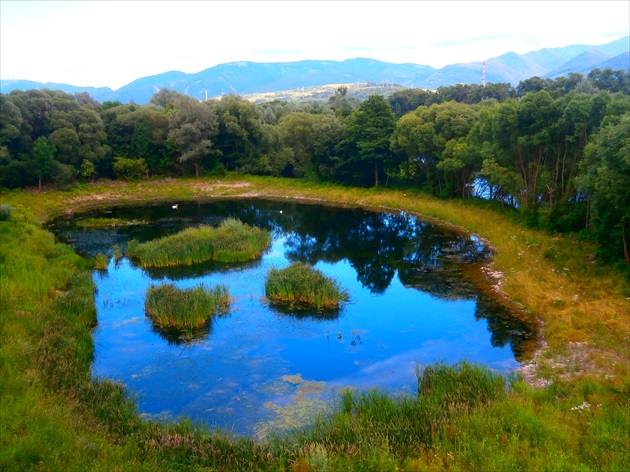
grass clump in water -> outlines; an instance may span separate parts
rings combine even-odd
[[[258,258],[271,244],[271,233],[256,227],[252,227],[236,219],[228,218],[221,223],[217,228],[206,226],[186,229],[176,234],[144,243],[132,241],[128,244],[127,255],[139,261],[140,267],[164,267],[178,265],[191,265],[197,263],[209,261],[226,262],[242,262]]]
[[[339,302],[346,302],[349,298],[348,292],[340,287],[337,281],[325,275],[320,271],[300,262],[296,262],[284,269],[271,269],[267,275],[265,283],[265,293],[268,299],[273,301],[293,304],[296,303],[315,307],[319,310],[326,308],[339,308]]]
[[[150,318],[159,326],[165,328],[171,328],[190,329],[199,327],[205,324],[211,316],[220,313],[228,312],[230,300],[227,287],[220,285],[210,288],[203,285],[188,289],[181,289],[169,283],[156,286],[152,285],[148,288],[145,304],[145,309]]]
[[[103,253],[99,253],[94,257],[93,261],[95,269],[100,270],[106,270],[108,266],[109,260],[108,256]]]

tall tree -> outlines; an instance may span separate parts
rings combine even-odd
[[[310,172],[314,172],[319,178],[330,180],[335,174],[337,169],[341,163],[341,156],[339,146],[344,136],[345,127],[336,116],[323,114],[318,115],[302,112],[295,112],[282,117],[278,126],[281,132],[282,145],[291,149],[293,157],[291,164],[292,168],[292,175],[300,177],[306,175]]]
[[[630,109],[620,116],[615,116],[606,122],[594,140],[586,146],[585,157],[580,166],[581,174],[577,180],[579,188],[587,194],[590,199],[592,207],[592,223],[599,241],[600,253],[604,259],[611,261],[617,260],[623,256],[627,265],[630,265]]]
[[[32,160],[34,168],[38,176],[38,187],[41,192],[42,186],[42,176],[46,175],[50,172],[53,165],[56,150],[55,146],[50,144],[46,138],[42,136],[37,139],[34,144],[32,154]]]
[[[179,105],[169,115],[169,127],[168,138],[177,148],[179,152],[178,160],[182,163],[192,163],[195,170],[195,175],[199,177],[204,158],[209,155],[212,147],[212,139],[218,132],[218,121],[215,113],[210,107],[193,99],[185,99],[181,96]]]
[[[390,150],[390,138],[394,131],[396,119],[389,103],[380,95],[370,95],[349,118],[348,138],[352,148],[356,153],[356,159],[373,167],[374,186],[379,186],[379,173],[388,168],[394,168],[398,163],[394,161],[395,154]]]
[[[218,133],[215,140],[217,148],[221,155],[221,161],[226,170],[251,170],[256,168],[256,162],[262,151],[263,130],[260,109],[254,104],[237,95],[225,95],[221,99],[209,101],[209,105],[218,118]]]

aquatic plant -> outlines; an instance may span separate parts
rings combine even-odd
[[[147,291],[145,305],[145,310],[148,316],[158,325],[165,328],[195,328],[201,326],[209,320],[211,316],[228,311],[230,301],[227,287],[220,285],[213,287],[207,287],[202,284],[196,287],[187,289],[181,289],[169,283],[157,286],[151,285]]]
[[[98,253],[94,258],[93,260],[94,264],[94,268],[98,270],[106,270],[108,266],[109,260],[108,256],[106,254],[102,253]]]
[[[118,244],[113,244],[111,248],[112,252],[112,255],[116,261],[119,261],[123,256],[122,250]]]
[[[91,218],[87,218],[81,219],[76,222],[76,226],[80,228],[90,229],[111,228],[109,227],[127,226],[145,224],[149,222],[145,220],[127,220],[119,218]]]
[[[317,309],[330,308],[338,308],[340,302],[346,302],[349,298],[348,292],[340,287],[339,283],[334,279],[325,275],[320,271],[302,262],[296,262],[283,269],[272,269],[268,272],[265,282],[265,296],[272,301],[295,304],[302,304],[316,307]]]
[[[271,243],[271,236],[269,231],[247,225],[239,220],[228,218],[217,227],[201,226],[184,230],[176,234],[144,243],[139,243],[134,240],[129,242],[126,255],[138,261],[141,267],[162,267],[178,265],[191,265],[197,263],[209,261],[226,262],[242,262],[258,258]]]

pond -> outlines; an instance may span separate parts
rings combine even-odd
[[[376,387],[394,394],[416,393],[415,366],[440,362],[452,363],[465,359],[505,373],[519,366],[517,360],[534,337],[534,330],[513,316],[508,309],[481,292],[466,275],[465,267],[483,262],[492,255],[478,238],[442,228],[411,215],[282,201],[237,199],[147,206],[129,206],[95,210],[53,221],[49,228],[78,252],[91,258],[101,251],[111,255],[115,243],[123,250],[129,240],[146,241],[201,224],[216,225],[228,216],[271,231],[273,244],[258,261],[234,264],[209,263],[165,269],[142,269],[126,258],[110,259],[107,269],[94,271],[98,324],[93,333],[95,348],[92,376],[120,381],[136,399],[140,413],[150,418],[169,420],[184,416],[231,432],[263,438],[271,429],[305,425],[318,413],[329,412],[344,388],[365,389]],[[144,312],[145,292],[150,285],[171,282],[180,287],[223,284],[228,287],[232,301],[229,313],[216,317],[202,329],[185,335],[156,328]],[[295,260],[308,263],[339,282],[350,294],[350,301],[336,311],[311,311],[270,304],[264,297],[264,279],[270,268],[284,268]]]

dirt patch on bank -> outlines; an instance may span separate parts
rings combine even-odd
[[[554,377],[568,382],[584,377],[596,378],[613,384],[621,382],[621,377],[616,373],[617,367],[622,367],[628,361],[614,353],[600,349],[585,342],[568,342],[551,355],[547,343],[542,341],[539,349],[531,360],[523,363],[518,371],[529,385],[538,388],[545,388],[553,382]]]

